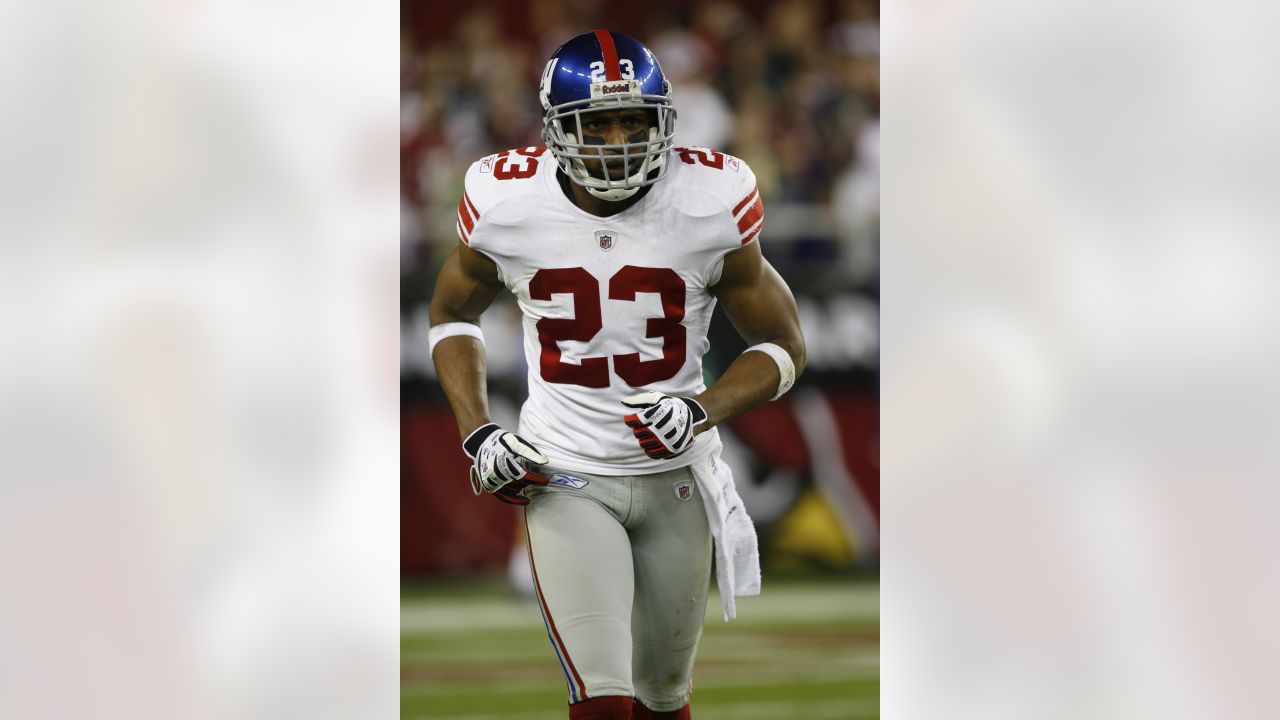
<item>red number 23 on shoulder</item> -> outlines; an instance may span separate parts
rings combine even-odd
[[[533,176],[537,171],[539,164],[538,157],[542,154],[544,149],[540,147],[526,147],[515,150],[516,154],[526,159],[523,167],[510,165],[511,150],[507,150],[498,154],[493,173],[494,177],[499,180],[518,179],[525,179]]]

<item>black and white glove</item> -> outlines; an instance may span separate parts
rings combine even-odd
[[[676,457],[685,451],[693,444],[694,428],[707,420],[707,414],[700,404],[690,398],[670,396],[655,392],[647,392],[630,396],[622,400],[622,404],[638,411],[625,416],[624,421],[632,430],[641,447],[650,458],[663,459]]]
[[[496,424],[489,423],[473,431],[463,443],[463,449],[473,462],[469,473],[473,491],[477,496],[486,491],[502,502],[518,505],[528,505],[531,501],[520,493],[526,488],[533,485],[542,486],[547,484],[547,478],[532,471],[530,466],[547,464],[549,460],[530,444],[515,434],[504,430]]]

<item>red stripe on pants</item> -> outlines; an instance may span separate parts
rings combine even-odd
[[[578,697],[584,700],[588,697],[586,692],[585,685],[572,661],[565,645],[561,638],[548,605],[542,592],[534,560],[532,546],[532,537],[528,530],[527,519],[525,519],[526,533],[528,538],[530,565],[539,602],[542,607],[554,638],[579,690]]]

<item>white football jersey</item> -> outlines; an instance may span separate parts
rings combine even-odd
[[[621,404],[623,398],[645,390],[686,397],[704,392],[702,358],[708,347],[707,332],[716,300],[708,290],[718,282],[725,254],[757,239],[763,220],[763,208],[751,169],[739,159],[710,150],[674,148],[668,157],[669,171],[643,198],[621,213],[606,217],[593,216],[572,203],[559,185],[556,160],[546,149],[529,147],[488,156],[470,166],[458,210],[458,231],[461,241],[492,259],[522,310],[529,397],[522,409],[518,433],[549,457],[553,467],[605,475],[639,474],[691,465],[720,446],[716,431],[703,432],[687,452],[670,460],[650,459],[622,419],[632,411]]]

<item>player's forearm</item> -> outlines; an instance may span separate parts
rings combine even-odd
[[[708,421],[697,428],[696,432],[702,432],[716,425],[746,412],[770,400],[777,393],[781,376],[778,366],[772,358],[763,352],[745,352],[733,361],[724,374],[703,393],[694,397],[708,414]],[[779,340],[774,342],[786,351],[794,363],[797,377],[803,370],[805,361],[803,342],[798,340],[786,341]]]
[[[447,397],[456,419],[461,437],[466,438],[473,430],[491,421],[487,402],[486,363],[484,345],[473,337],[457,336],[442,339],[435,349],[433,356],[439,381]]]

